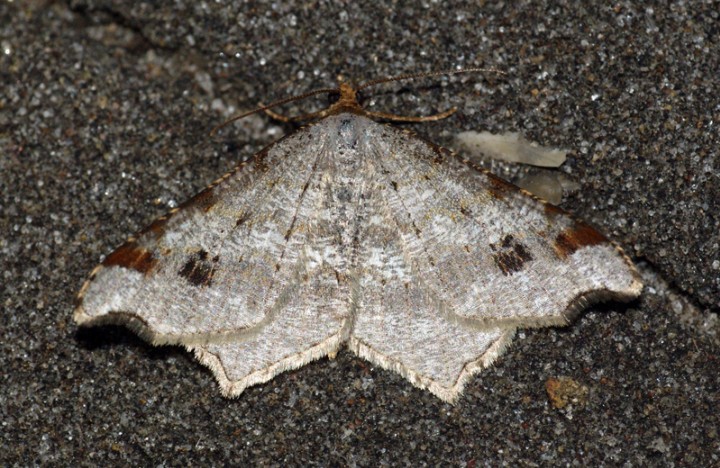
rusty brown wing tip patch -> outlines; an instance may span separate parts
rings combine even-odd
[[[610,242],[607,238],[589,225],[576,220],[573,226],[558,234],[554,241],[553,246],[559,258],[565,258],[571,255],[583,247],[596,245]]]
[[[119,266],[137,271],[144,274],[150,273],[156,266],[158,261],[150,251],[138,246],[137,242],[133,240],[127,242],[110,254],[101,264],[106,267],[115,266]]]

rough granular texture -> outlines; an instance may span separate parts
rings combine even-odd
[[[4,464],[52,463],[203,464],[266,462],[345,464],[586,464],[591,462],[709,466],[720,464],[717,306],[720,293],[718,142],[716,98],[720,53],[714,29],[719,15],[715,3],[550,5],[546,3],[383,4],[364,11],[361,3],[335,7],[287,2],[228,5],[179,1],[162,7],[121,2],[3,3],[0,10],[0,252],[3,262],[0,361],[0,442]],[[572,149],[562,169],[582,187],[561,205],[619,243],[634,260],[645,261],[645,292],[635,304],[595,307],[567,329],[523,332],[496,365],[467,383],[464,395],[454,407],[345,351],[247,390],[232,401],[219,395],[211,374],[179,347],[151,347],[124,328],[107,327],[79,332],[72,321],[73,298],[89,270],[112,248],[289,129],[256,115],[214,140],[208,130],[235,111],[321,86],[333,86],[337,74],[362,79],[457,66],[486,65],[503,69],[508,75],[391,86],[367,107],[416,116],[458,105],[458,116],[412,129],[446,147],[459,130],[517,131],[540,145]],[[583,404],[553,409],[544,382],[566,377],[589,389]],[[498,165],[500,176],[513,170]]]

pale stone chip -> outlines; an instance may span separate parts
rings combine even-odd
[[[562,202],[563,192],[563,187],[560,181],[561,173],[557,171],[548,171],[536,173],[532,173],[522,177],[514,182],[517,186],[553,204],[558,204]]]
[[[132,238],[103,261],[83,287],[74,319],[80,324],[121,323],[129,326],[154,344],[185,344],[215,374],[225,395],[238,396],[247,386],[267,381],[279,373],[335,352],[344,345],[365,359],[400,373],[418,387],[426,388],[445,401],[454,402],[471,376],[491,363],[509,343],[516,328],[565,324],[592,300],[635,298],[642,286],[629,259],[595,229],[442,149],[397,128],[381,125],[355,112],[339,112],[287,136]]]
[[[470,152],[470,154],[483,155],[499,160],[543,167],[557,168],[565,162],[567,151],[561,149],[545,148],[527,140],[516,132],[508,132],[501,134],[494,134],[487,132],[466,131],[459,133],[454,137],[461,148]]]

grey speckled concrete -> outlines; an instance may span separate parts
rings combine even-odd
[[[720,291],[718,77],[720,59],[718,2],[655,2],[655,6],[634,7],[630,2],[564,2],[523,2],[387,2],[371,11],[356,6],[330,7],[318,2],[253,2],[236,6],[181,0],[159,7],[121,1],[0,3],[0,252],[2,258],[0,372],[0,461],[12,465],[56,463],[178,465],[252,461],[364,465],[412,463],[491,464],[574,464],[707,466],[720,463],[718,342]],[[599,227],[642,261],[649,286],[637,304],[594,307],[570,328],[525,331],[497,366],[476,378],[455,408],[346,352],[252,388],[235,401],[222,398],[209,372],[178,347],[152,348],[121,327],[77,330],[71,319],[73,297],[93,264],[128,236],[287,130],[257,115],[210,140],[206,132],[229,112],[334,82],[336,74],[366,79],[408,72],[474,65],[495,66],[508,76],[464,77],[442,85],[423,82],[380,89],[376,108],[419,114],[457,104],[457,117],[415,128],[434,142],[449,144],[452,134],[461,130],[520,131],[533,141],[573,149],[563,169],[583,188],[562,205]],[[585,401],[557,410],[547,400],[545,381],[566,376],[590,388]]]

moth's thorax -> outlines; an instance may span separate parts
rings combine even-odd
[[[329,147],[341,151],[353,150],[362,151],[366,151],[373,136],[377,133],[374,129],[380,125],[366,117],[351,113],[341,113],[326,118],[314,124],[312,128],[313,133],[319,138],[326,140]]]

